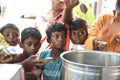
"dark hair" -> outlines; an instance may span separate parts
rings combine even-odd
[[[81,13],[82,11],[85,15],[88,10],[87,6],[83,3],[80,5],[80,6]]]
[[[55,22],[53,23],[47,28],[46,32],[47,38],[49,38],[50,39],[53,32],[59,31],[58,32],[62,31],[66,32],[64,33],[67,34],[67,29],[66,28],[62,23],[58,22]]]
[[[117,0],[116,3],[115,10],[120,10],[120,0]]]
[[[23,43],[25,39],[30,38],[28,37],[32,37],[38,39],[40,41],[42,37],[41,33],[39,32],[40,31],[35,28],[29,27],[27,28],[25,28],[21,33],[21,42]]]
[[[80,28],[82,29],[83,28],[86,32],[88,36],[88,26],[85,20],[80,18],[76,18],[71,24],[69,29],[71,33],[72,30],[76,30]]]
[[[4,34],[3,33],[3,31],[8,28],[12,28],[19,32],[19,29],[18,28],[15,24],[9,23],[7,24],[2,27],[1,26],[0,33]]]

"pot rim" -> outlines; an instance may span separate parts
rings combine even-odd
[[[120,68],[120,64],[119,66],[99,66],[93,65],[95,66],[87,64],[82,64],[76,63],[72,61],[68,60],[64,58],[64,55],[69,54],[72,52],[99,52],[96,54],[106,54],[107,52],[108,55],[112,55],[119,56],[120,58],[120,54],[115,52],[108,52],[110,51],[105,52],[101,51],[89,50],[68,50],[70,51],[66,51],[62,53],[61,54],[60,56],[62,60],[74,65],[79,65],[85,67],[87,67],[96,68],[94,67],[99,68]]]

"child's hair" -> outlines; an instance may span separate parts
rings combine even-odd
[[[86,32],[88,36],[88,26],[85,20],[80,18],[76,18],[70,25],[70,29],[69,27],[70,33],[73,29],[74,30],[82,29],[83,28]]]
[[[10,23],[9,23],[7,24],[2,27],[1,26],[0,33],[4,34],[3,33],[3,31],[8,28],[12,28],[16,30],[18,33],[19,31],[18,27],[14,24]]]
[[[46,33],[48,39],[50,39],[52,35],[52,33],[58,31],[58,32],[62,31],[66,32],[64,33],[67,34],[67,30],[65,26],[61,23],[59,22],[55,22],[53,23],[47,28]]]
[[[23,43],[25,39],[30,38],[28,37],[32,37],[38,39],[40,41],[42,37],[41,33],[39,32],[40,31],[35,28],[29,27],[27,28],[25,28],[21,33],[21,42]]]
[[[116,0],[115,10],[120,10],[120,0]]]

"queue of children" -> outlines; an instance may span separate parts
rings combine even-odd
[[[6,41],[10,46],[14,46],[18,45],[24,50],[17,54],[18,53],[11,55],[6,55],[3,53],[0,54],[0,58],[3,56],[6,58],[2,58],[3,60],[0,59],[0,64],[1,63],[14,63],[23,65],[23,66],[25,73],[25,80],[62,80],[62,69],[63,71],[62,63],[62,59],[60,58],[60,54],[65,51],[73,49],[72,48],[70,45],[68,50],[65,48],[67,36],[69,33],[69,36],[71,43],[68,43],[72,45],[77,44],[81,46],[82,46],[83,49],[87,49],[85,44],[87,43],[86,41],[91,34],[88,33],[88,27],[87,22],[83,19],[79,18],[75,18],[73,21],[72,14],[72,9],[78,4],[77,0],[73,0],[67,1],[69,0],[63,0],[65,1],[64,3],[63,18],[64,23],[62,22],[53,21],[53,22],[49,24],[49,25],[46,29],[46,39],[49,44],[50,44],[50,47],[51,48],[42,50],[37,56],[37,54],[42,44],[41,43],[42,36],[41,32],[37,29],[32,27],[25,28],[21,33],[21,38],[19,38],[20,34],[19,29],[16,25],[12,24],[11,23],[7,24],[0,29],[0,33],[5,37]],[[111,26],[110,24],[105,26],[105,28],[101,28],[101,30],[99,30],[98,35],[93,38],[95,39],[96,38],[100,40],[101,40],[101,37],[105,39],[111,38],[111,37],[109,37],[110,33],[112,37],[113,39],[109,39],[113,41],[112,45],[113,43],[114,45],[114,39],[120,36],[119,31],[116,29],[120,29],[117,27],[120,26],[120,24],[115,25],[111,23]],[[119,7],[118,3],[120,3],[120,0],[117,0],[116,5],[116,13],[114,18],[114,22],[119,22],[119,19],[115,16],[120,17],[117,15],[119,12]],[[45,64],[40,60],[47,58],[48,58],[51,57],[54,59]],[[38,71],[38,75],[37,76],[34,72],[34,70],[36,70]],[[116,33],[113,33],[111,29],[112,29],[116,31]],[[90,44],[95,45],[94,40],[92,41],[94,42],[90,43]],[[95,50],[101,50],[103,49],[95,48]],[[113,26],[117,26],[115,30],[115,28],[113,29]],[[105,37],[100,35],[104,33]],[[100,45],[98,45],[94,47],[100,47]],[[56,1],[52,0],[54,3],[58,1]],[[93,27],[94,31],[95,30],[94,28],[96,27]],[[111,49],[114,49],[112,46]],[[90,49],[93,50],[94,50],[94,48]],[[16,47],[15,51],[17,49]]]
[[[53,22],[54,23],[50,25],[46,32],[47,38],[48,43],[51,45],[51,49],[49,50],[42,51],[39,58],[41,60],[36,59],[39,56],[37,55],[36,55],[41,45],[41,38],[42,38],[40,34],[41,34],[37,29],[33,28],[28,28],[23,30],[21,34],[20,45],[20,46],[23,50],[24,51],[19,54],[15,54],[8,56],[7,54],[7,58],[3,53],[4,58],[3,59],[4,64],[5,63],[11,63],[22,64],[25,72],[25,80],[38,80],[38,78],[41,79],[39,78],[46,80],[62,80],[62,61],[60,57],[60,55],[63,51],[67,51],[64,48],[64,47],[66,43],[67,30],[64,25],[63,23]],[[13,40],[16,38],[18,39],[19,37],[19,32],[16,28],[14,31],[16,33],[10,32],[8,31],[12,29],[8,27],[9,28],[8,30],[4,29],[3,30],[5,34],[2,33],[5,38],[6,38],[6,42],[10,45],[9,43],[9,39],[7,39],[8,37],[5,36],[9,36],[13,38],[12,40]],[[44,65],[43,66],[43,61],[42,63],[41,59],[46,58],[51,56],[52,58],[53,56],[53,60]],[[38,75],[34,74],[34,70],[36,70],[41,71],[42,69],[43,76],[38,77]],[[52,2],[56,3],[55,0],[52,0]],[[76,4],[78,0],[73,4],[77,5]],[[4,60],[5,60],[8,59],[6,62]],[[72,0],[71,0],[72,2],[74,1]],[[10,42],[14,43],[12,41]],[[49,72],[49,73],[47,72],[48,70]],[[2,56],[2,54],[0,55],[1,56]],[[5,32],[6,30],[6,34]],[[37,66],[37,70],[36,68]],[[17,43],[17,40],[16,41]],[[44,53],[46,54],[43,54]]]

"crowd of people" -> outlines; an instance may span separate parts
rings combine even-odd
[[[73,10],[74,7],[79,4],[79,0],[51,0],[52,6],[51,10],[46,14],[45,15],[41,15],[37,20],[34,27],[28,27],[24,29],[20,34],[19,29],[15,24],[9,23],[0,28],[0,32],[9,46],[16,53],[12,54],[8,54],[4,52],[0,52],[0,63],[20,64],[23,65],[24,70],[25,74],[25,80],[62,80],[62,71],[63,69],[62,64],[62,60],[60,57],[60,53],[70,50],[74,50],[73,45],[78,44],[82,49],[80,50],[92,50],[109,51],[119,53],[120,51],[120,47],[119,49],[120,43],[120,0],[116,0],[116,7],[112,14],[106,14],[101,16],[95,20],[92,26],[92,28],[90,32],[88,32],[88,29],[89,25],[87,25],[87,21],[81,18],[74,15]],[[47,63],[45,65],[41,60],[49,57],[52,57],[53,59]],[[37,74],[33,72],[37,69]]]

